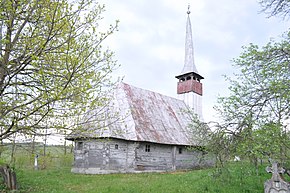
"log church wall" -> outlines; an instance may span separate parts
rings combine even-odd
[[[171,171],[185,169],[189,169],[206,166],[211,164],[200,150],[190,150],[184,146],[180,146],[145,142],[140,142],[128,141],[117,139],[96,139],[98,140],[82,141],[76,142],[74,165],[71,172],[80,173],[98,174],[105,173],[122,173],[156,171]]]

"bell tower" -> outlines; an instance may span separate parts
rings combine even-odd
[[[177,90],[178,98],[184,101],[187,105],[193,109],[193,112],[197,114],[200,119],[203,119],[202,112],[202,100],[203,90],[201,80],[204,79],[198,72],[194,61],[194,53],[192,35],[191,24],[189,14],[190,16],[190,9],[189,11],[190,6],[188,6],[187,17],[186,29],[185,48],[185,55],[184,66],[182,71],[180,75],[175,76],[178,80],[177,86]]]

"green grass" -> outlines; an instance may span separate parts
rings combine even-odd
[[[152,193],[188,193],[255,193],[262,193],[264,182],[272,176],[266,173],[265,166],[259,166],[258,170],[252,165],[247,162],[237,162],[228,164],[225,168],[215,168],[183,172],[161,173],[125,174],[91,175],[74,174],[70,172],[72,161],[73,163],[73,154],[64,155],[64,151],[63,147],[49,146],[47,149],[46,156],[41,155],[42,147],[38,147],[37,152],[40,153],[39,162],[40,170],[34,170],[33,166],[34,162],[34,155],[22,148],[18,146],[13,167],[15,168],[19,187],[19,192],[28,193],[26,192],[37,193],[79,193],[77,192],[86,193]],[[10,148],[6,146],[6,150],[2,152],[1,159],[9,164],[10,158]],[[4,192],[3,188],[0,184],[0,192]]]
[[[33,169],[34,167],[34,162],[35,154],[39,155],[38,163],[40,168],[44,169],[61,168],[65,166],[68,167],[72,164],[73,160],[73,154],[69,152],[70,148],[71,147],[67,147],[68,151],[66,155],[64,155],[64,147],[62,146],[47,146],[46,149],[46,154],[44,157],[43,152],[43,146],[36,146],[35,149],[34,154],[31,153],[31,148],[29,145],[25,145],[21,144],[23,145],[18,145],[16,148],[15,156],[13,160],[11,158],[11,145],[8,145],[2,146],[2,150],[0,160],[0,162],[4,163],[8,163],[11,166],[17,168],[28,168]]]
[[[139,193],[145,192],[164,193],[190,192],[195,193],[208,192],[223,193],[240,192],[259,193],[263,192],[263,185],[265,180],[270,178],[272,175],[267,174],[262,166],[259,169],[259,173],[263,175],[257,175],[255,168],[247,163],[240,163],[231,164],[225,169],[218,170],[213,168],[209,169],[190,171],[185,172],[163,173],[124,174],[94,175],[71,174],[70,168],[62,168],[36,171],[27,169],[20,169],[17,171],[19,186],[20,184],[20,192],[45,192],[50,193],[54,192],[59,193],[71,193],[75,192],[90,193],[107,193],[111,192],[134,193],[138,192]]]

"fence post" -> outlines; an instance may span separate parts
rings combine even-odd
[[[37,170],[38,170],[38,154],[36,154],[34,162],[34,169]]]

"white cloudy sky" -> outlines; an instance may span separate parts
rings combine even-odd
[[[259,13],[261,9],[256,0],[221,0],[217,1],[211,0],[138,0],[101,0],[100,2],[106,4],[106,12],[103,14],[105,23],[114,23],[115,20],[120,20],[119,31],[109,37],[106,43],[115,53],[115,58],[121,66],[119,70],[115,72],[115,76],[124,76],[124,82],[145,89],[161,93],[169,96],[176,97],[176,89],[177,81],[174,77],[180,73],[182,69],[184,60],[184,51],[185,29],[187,14],[186,15],[188,3],[191,7],[191,14],[190,14],[192,26],[195,52],[195,63],[200,74],[204,77],[203,84],[204,91],[203,102],[203,112],[205,120],[210,122],[214,117],[214,112],[212,108],[216,101],[218,95],[225,95],[227,92],[227,84],[222,75],[226,74],[230,75],[233,70],[231,59],[238,57],[242,50],[241,47],[250,43],[254,43],[260,45],[266,44],[270,38],[279,39],[279,36],[288,29],[289,21],[284,21],[279,18],[272,18],[268,19],[265,14]]]

